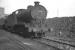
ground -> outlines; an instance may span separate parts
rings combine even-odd
[[[0,30],[0,50],[60,50],[51,46],[49,46],[43,43],[30,39],[26,39],[18,36],[10,33],[11,32],[7,32],[3,30]]]

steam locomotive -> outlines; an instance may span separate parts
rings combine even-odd
[[[8,15],[8,16],[5,20],[4,24],[2,25],[4,30],[11,32],[16,34],[21,35],[24,37],[41,37],[45,34],[43,33],[38,33],[40,32],[36,33],[37,31],[36,32],[32,30],[32,31],[29,32],[29,27],[25,25],[33,23],[31,22],[34,21],[34,19],[39,19],[46,18],[47,14],[47,11],[45,7],[41,5],[40,5],[38,1],[33,2],[36,4],[34,6],[30,5],[26,8],[28,9],[19,9],[13,12],[11,13],[13,14]]]

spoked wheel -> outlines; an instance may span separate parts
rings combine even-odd
[[[35,38],[41,38],[45,36],[45,33],[35,33],[34,39]]]

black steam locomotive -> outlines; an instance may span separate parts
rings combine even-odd
[[[39,19],[46,18],[47,14],[47,11],[45,7],[41,5],[39,5],[39,2],[33,2],[36,4],[34,6],[30,5],[30,7],[29,5],[27,9],[19,9],[13,12],[12,14],[8,15],[9,16],[5,19],[5,23],[2,25],[4,30],[11,32],[16,34],[21,35],[24,37],[43,37],[41,36],[45,34],[43,33],[38,33],[40,32],[37,33],[33,31],[33,30],[29,32],[29,27],[25,25],[33,23],[31,22],[34,21],[34,19]]]

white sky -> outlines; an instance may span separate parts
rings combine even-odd
[[[5,13],[8,14],[9,14],[14,11],[21,8],[25,8],[29,5],[34,5],[34,1],[40,1],[40,4],[44,6],[45,6],[48,11],[48,13],[47,17],[50,18],[58,16],[58,17],[67,16],[75,16],[75,0],[0,0],[0,7],[4,7],[5,9]]]

